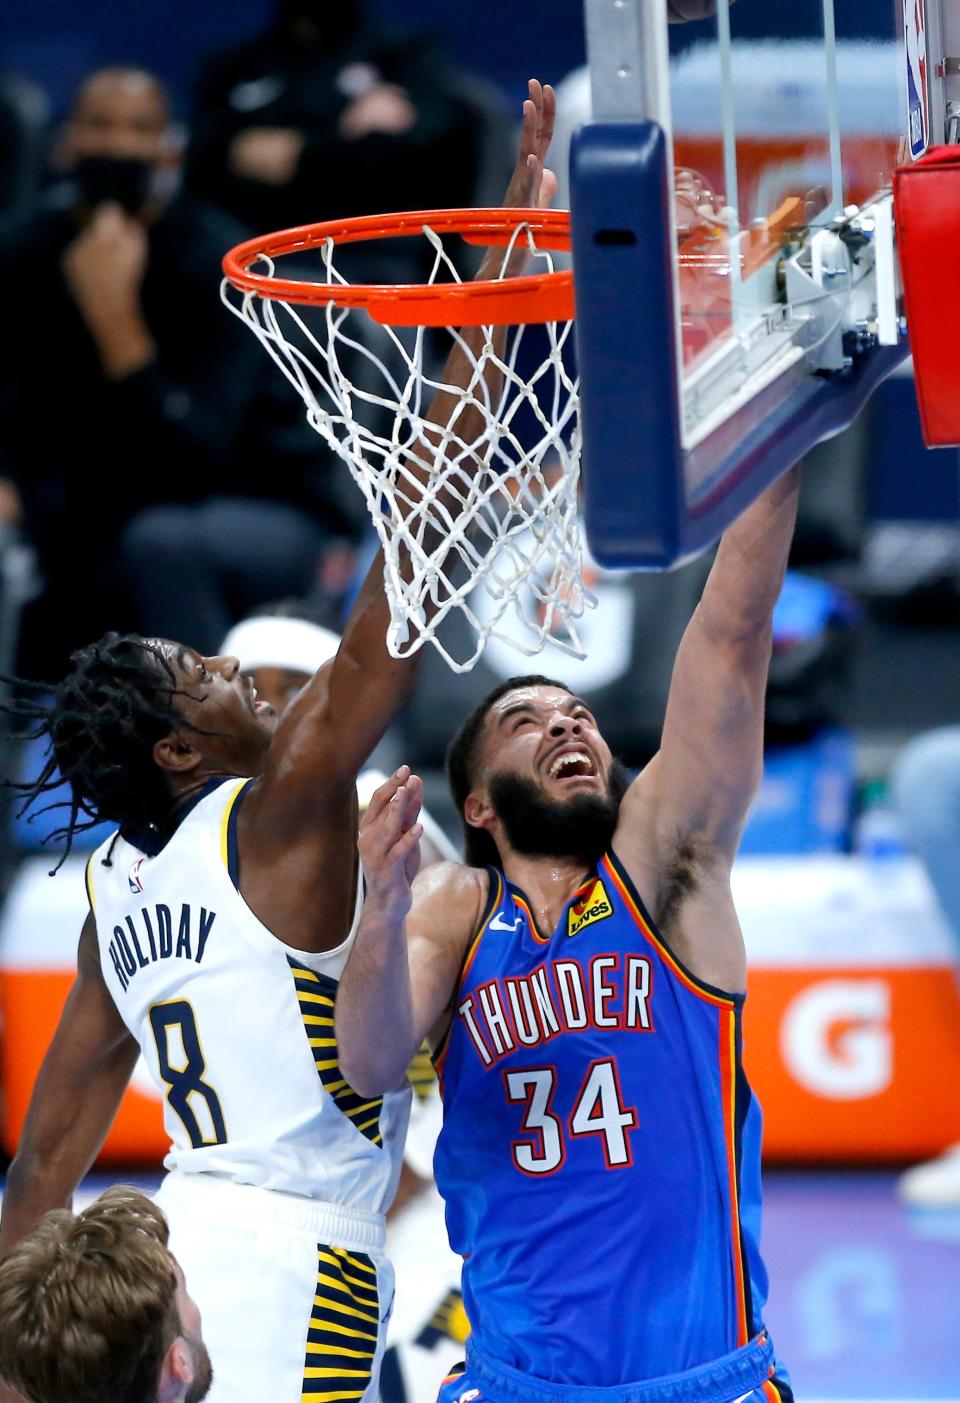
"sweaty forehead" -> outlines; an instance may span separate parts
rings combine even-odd
[[[172,640],[161,638],[147,638],[143,640],[152,648],[156,649],[176,674],[182,674],[188,671],[201,657],[195,649]]]
[[[525,710],[540,714],[551,712],[558,709],[565,711],[579,704],[579,699],[560,687],[540,685],[530,685],[516,688],[504,694],[492,705],[488,714],[489,727],[496,728],[515,712]]]

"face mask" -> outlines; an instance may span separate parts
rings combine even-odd
[[[153,165],[137,158],[123,158],[104,156],[86,156],[79,159],[73,173],[78,189],[79,199],[84,205],[94,208],[106,202],[116,202],[129,214],[138,214],[152,193]]]

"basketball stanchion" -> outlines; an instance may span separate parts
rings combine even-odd
[[[956,337],[960,316],[960,293],[952,235],[960,230],[960,146],[934,146],[915,163],[897,168],[893,176],[894,209],[907,320],[923,436],[927,447],[960,447],[960,397],[956,361]]]
[[[578,386],[568,362],[573,310],[572,272],[554,268],[551,252],[570,249],[568,214],[532,208],[417,212],[327,222],[249,240],[224,258],[223,301],[248,325],[304,400],[310,424],[345,463],[361,490],[385,557],[385,585],[392,618],[386,644],[394,657],[408,656],[430,641],[456,672],[472,668],[492,635],[531,655],[549,643],[583,657],[576,623],[592,600],[582,586],[578,506],[579,455]],[[424,238],[431,271],[423,284],[392,286],[350,283],[344,273],[343,245],[413,236]],[[498,277],[464,283],[443,240],[454,233],[473,244],[504,249]],[[472,654],[454,658],[437,631],[453,610],[466,616],[477,638]],[[456,345],[469,371],[460,385],[443,381],[433,328],[445,329],[444,357]],[[295,279],[277,276],[277,259],[298,254],[298,272],[312,254],[317,278]],[[543,349],[520,354],[531,325],[542,327]],[[440,422],[428,411],[439,394],[445,407]],[[514,275],[517,259],[529,262],[535,271]]]

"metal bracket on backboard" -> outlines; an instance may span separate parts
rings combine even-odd
[[[571,148],[571,223],[576,285],[576,335],[581,386],[584,506],[587,539],[597,563],[610,568],[668,569],[706,548],[765,487],[816,444],[850,424],[873,389],[907,354],[900,330],[898,281],[888,207],[852,211],[778,261],[775,257],[740,281],[742,237],[735,229],[730,239],[729,282],[738,282],[738,308],[730,332],[683,370],[675,231],[666,0],[585,0],[594,121],[576,132]],[[724,163],[728,182],[736,167],[735,152]],[[788,287],[777,295],[779,271]]]
[[[647,120],[656,121],[670,141],[670,98],[666,0],[584,0],[588,63],[590,72],[593,119],[597,121]]]

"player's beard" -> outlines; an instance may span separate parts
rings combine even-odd
[[[185,1403],[199,1403],[207,1397],[213,1380],[213,1370],[209,1354],[203,1341],[194,1335],[182,1330],[183,1337],[192,1349],[194,1360],[194,1377],[185,1394]]]
[[[616,827],[620,805],[629,783],[627,772],[620,762],[613,761],[605,795],[579,793],[567,800],[553,800],[529,777],[500,773],[491,777],[488,786],[493,807],[504,826],[507,838],[516,852],[530,856],[577,857],[587,862],[596,861],[610,846]]]

